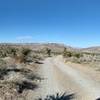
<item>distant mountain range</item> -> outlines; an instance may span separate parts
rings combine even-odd
[[[63,44],[55,43],[22,43],[24,44],[16,43],[1,43],[0,46],[7,45],[8,46],[19,47],[23,47],[21,46],[30,48],[34,50],[40,50],[45,48],[49,48],[54,51],[58,51],[61,52],[65,49],[63,48],[67,48],[67,50],[74,51],[79,52],[77,51],[83,52],[96,53],[100,53],[100,46],[97,46],[85,48],[77,48],[69,46]]]

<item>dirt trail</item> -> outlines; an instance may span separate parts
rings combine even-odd
[[[81,69],[75,68],[77,67],[72,67],[65,64],[62,58],[63,57],[58,57],[54,60],[53,64],[54,62],[59,69],[60,70],[63,72],[61,73],[66,75],[66,78],[71,78],[69,79],[73,81],[73,83],[70,84],[70,88],[74,82],[74,85],[76,87],[77,87],[76,91],[79,90],[80,90],[80,93],[77,92],[76,95],[78,95],[80,99],[78,100],[95,100],[95,99],[100,97],[100,88],[99,84],[100,86],[99,80],[97,83],[96,78],[97,77],[94,77],[94,81],[92,75],[93,72],[94,75],[95,76],[96,73],[94,73],[95,72],[91,69],[90,72],[89,71],[89,70],[87,70],[87,74],[86,75],[86,71],[85,69],[85,74],[82,68]],[[67,84],[69,82],[66,82],[66,86]],[[88,71],[89,73],[90,73],[92,73],[90,74],[88,74]]]
[[[99,81],[95,81],[96,79],[96,78],[95,76],[95,80],[93,80],[91,75],[92,74],[92,70],[90,70],[91,72],[91,74],[87,74],[86,73],[86,69],[85,72],[83,70],[76,68],[78,67],[73,67],[66,64],[64,62],[61,56],[57,56],[59,57],[49,58],[48,58],[45,60],[43,65],[41,65],[40,70],[40,72],[41,76],[45,78],[41,83],[40,88],[36,91],[35,92],[36,95],[40,95],[40,97],[44,98],[45,96],[49,94],[62,93],[66,92],[68,94],[73,94],[73,93],[75,94],[75,98],[72,100],[96,100],[96,98],[100,97],[100,88],[99,84],[100,85]],[[93,74],[95,74],[94,71]],[[88,70],[87,72],[88,73]]]

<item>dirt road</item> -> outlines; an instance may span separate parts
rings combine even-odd
[[[42,81],[40,87],[37,91],[38,92],[34,92],[41,96],[42,98],[49,94],[62,93],[66,92],[66,94],[73,94],[74,92],[74,96],[75,95],[73,100],[95,100],[100,97],[100,74],[97,74],[94,70],[86,68],[79,67],[77,66],[69,65],[65,64],[63,59],[60,55],[59,57],[49,58],[48,58],[45,60],[43,65],[41,65],[40,71],[43,78],[44,76],[45,80]]]

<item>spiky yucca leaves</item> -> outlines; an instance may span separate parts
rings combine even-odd
[[[40,98],[37,100],[70,100],[74,98],[74,94],[66,95],[66,93],[65,93],[61,95],[58,93],[55,95],[49,95],[44,99]]]

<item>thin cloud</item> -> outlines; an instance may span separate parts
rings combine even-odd
[[[32,39],[32,36],[20,36],[16,38],[20,40],[21,39]]]
[[[29,43],[27,42],[32,42],[33,38],[32,36],[19,36],[16,38],[17,42],[26,42]]]

